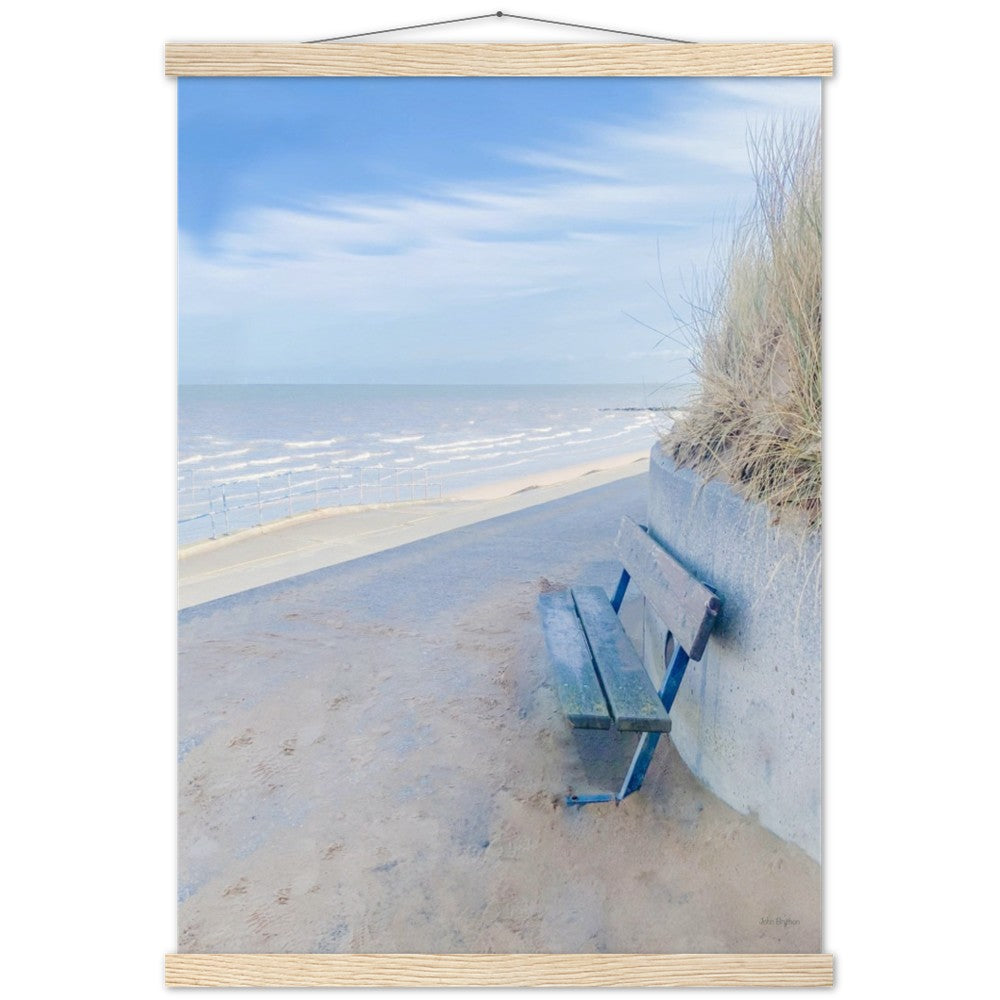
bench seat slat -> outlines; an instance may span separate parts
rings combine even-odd
[[[558,694],[566,716],[575,728],[610,729],[611,717],[595,671],[592,656],[570,592],[564,590],[544,593],[539,596],[538,603],[546,645],[554,669]]]
[[[720,608],[720,601],[713,591],[698,580],[630,518],[622,517],[616,544],[616,549],[623,566],[692,661],[701,658]]]
[[[642,662],[624,631],[604,590],[599,587],[580,586],[572,589],[573,598],[590,646],[616,726],[620,731],[670,732],[670,720]]]

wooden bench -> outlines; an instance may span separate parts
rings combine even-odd
[[[670,731],[669,713],[689,660],[701,659],[722,603],[713,590],[698,580],[630,518],[622,518],[615,549],[624,568],[614,596],[610,601],[602,587],[582,586],[540,594],[539,607],[545,641],[554,671],[560,701],[571,725],[578,728],[617,729],[641,734],[631,765],[618,793],[568,796],[567,805],[621,800],[639,789],[661,734]],[[634,581],[668,629],[664,653],[664,681],[657,691],[617,616],[630,581]]]

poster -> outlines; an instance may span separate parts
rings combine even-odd
[[[178,951],[194,953],[814,953],[822,950],[820,731],[819,597],[818,468],[808,467],[804,495],[745,495],[759,480],[741,471],[720,486],[725,457],[743,454],[704,435],[705,384],[761,370],[773,403],[795,393],[800,360],[768,325],[734,368],[711,352],[729,334],[711,318],[760,305],[760,287],[731,263],[774,263],[789,244],[766,225],[818,226],[798,180],[818,160],[819,79],[252,79],[179,80],[178,637]],[[571,729],[564,718],[537,613],[539,595],[585,583],[613,593],[621,568],[614,542],[623,515],[641,524],[664,515],[663,543],[722,596],[721,626],[681,686],[670,737],[661,741],[641,790],[619,801],[571,806],[568,796],[617,790],[634,751],[635,733]],[[657,685],[663,645],[642,593],[632,587],[620,620]],[[691,511],[698,498],[752,505],[722,535]],[[761,413],[775,440],[815,458],[812,430]],[[673,462],[693,484],[679,523],[662,479]],[[721,563],[757,531],[738,580]],[[754,678],[750,647],[779,677]],[[775,574],[789,571],[795,586],[775,589]],[[775,636],[769,616],[794,628]]]

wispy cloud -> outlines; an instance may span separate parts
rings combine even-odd
[[[220,338],[230,353],[267,357],[260,346],[269,336],[280,340],[286,355],[313,364],[324,358],[334,365],[349,356],[361,365],[364,353],[350,338],[378,324],[383,337],[373,354],[395,351],[402,362],[420,348],[399,331],[407,325],[428,332],[459,323],[465,332],[466,361],[490,365],[500,348],[526,366],[556,364],[561,356],[600,359],[612,330],[622,333],[622,310],[662,311],[646,284],[652,281],[680,299],[680,276],[705,262],[718,223],[751,194],[745,132],[755,119],[818,108],[819,85],[804,86],[802,81],[707,81],[703,100],[680,113],[668,104],[642,122],[583,128],[573,148],[506,148],[499,155],[527,170],[500,183],[471,178],[445,187],[432,177],[405,195],[381,191],[349,197],[333,192],[290,209],[249,204],[230,218],[223,229],[199,240],[180,234],[182,365],[195,369],[218,352]],[[647,363],[648,336],[637,330],[622,358]]]

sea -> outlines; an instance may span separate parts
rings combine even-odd
[[[627,453],[648,450],[670,423],[670,410],[684,404],[684,390],[636,385],[185,385],[179,387],[177,483],[178,543],[183,546],[325,507],[430,499],[452,495],[459,490]]]

